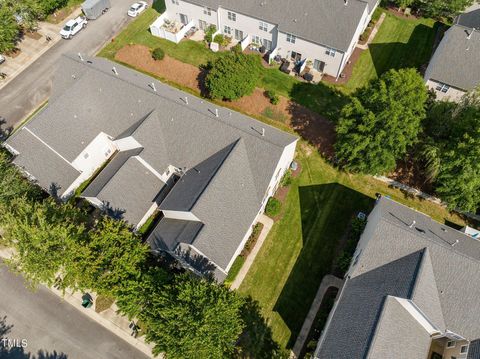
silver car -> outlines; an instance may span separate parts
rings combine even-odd
[[[4,63],[5,61],[6,60],[4,56],[0,54],[0,64]]]

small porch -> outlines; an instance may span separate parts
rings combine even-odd
[[[197,29],[195,27],[195,20],[190,20],[184,15],[180,14],[181,21],[176,21],[178,20],[168,18],[167,13],[164,13],[159,17],[150,26],[150,30],[152,35],[169,40],[177,44],[185,37],[189,37],[193,36]]]

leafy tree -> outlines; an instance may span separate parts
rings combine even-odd
[[[89,232],[88,239],[85,244],[85,250],[77,253],[81,255],[70,258],[71,268],[75,267],[75,271],[71,271],[72,277],[64,279],[66,284],[71,287],[76,283],[80,283],[85,288],[90,288],[101,294],[113,296],[117,295],[118,291],[131,280],[139,279],[141,272],[141,266],[145,263],[148,252],[147,246],[143,244],[139,238],[133,234],[124,222],[104,216],[99,221],[94,229]]]
[[[19,26],[14,16],[13,9],[4,5],[0,4],[0,53],[8,52],[14,49],[16,41],[19,35]]]
[[[208,69],[208,73],[205,80],[205,86],[212,98],[230,100],[238,99],[253,92],[258,82],[261,66],[259,57],[254,55],[248,55],[241,53],[229,52],[215,60],[214,62],[209,64]]]
[[[397,6],[404,9],[405,8],[413,4],[415,0],[394,0],[393,3]]]
[[[21,25],[25,27],[26,29],[31,31],[36,29],[38,24],[38,20],[43,19],[44,17],[44,10],[38,0],[23,0],[21,1],[16,1],[13,8],[16,15],[20,16],[21,20]]]
[[[52,13],[58,9],[63,7],[67,5],[68,0],[37,0],[45,15],[51,14]]]
[[[225,358],[233,355],[236,343],[244,327],[240,312],[245,300],[236,293],[230,291],[226,288],[202,279],[195,278],[188,274],[176,276],[173,282],[150,298],[150,304],[140,313],[140,318],[147,326],[146,340],[155,343],[154,355],[165,352],[168,358]]]
[[[65,204],[60,206],[51,199],[40,202],[33,202],[20,198],[12,201],[10,209],[3,214],[3,221],[4,237],[8,245],[12,246],[17,251],[8,263],[13,269],[20,270],[28,281],[34,286],[43,283],[50,285],[54,283],[57,275],[63,276],[72,267],[68,260],[73,254],[83,250],[81,244],[86,236],[85,228],[82,223],[84,219],[84,214],[70,204]]]
[[[340,164],[346,169],[356,172],[375,174],[389,171],[395,168],[396,160],[405,155],[408,148],[416,141],[421,128],[421,121],[426,117],[425,104],[428,96],[426,88],[420,75],[413,69],[403,69],[399,70],[391,70],[372,82],[366,87],[360,90],[342,110],[339,122],[336,128],[337,135],[336,154]]]
[[[424,12],[427,16],[436,18],[445,17],[453,17],[457,15],[473,4],[475,0],[416,0],[414,5]]]

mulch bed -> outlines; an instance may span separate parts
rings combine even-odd
[[[6,52],[5,55],[12,58],[15,58],[21,54],[21,50],[18,48],[16,48],[11,51]]]
[[[335,132],[334,125],[324,117],[282,96],[278,105],[272,105],[264,93],[264,89],[257,88],[252,94],[231,102],[224,102],[227,106],[253,116],[265,116],[265,109],[272,106],[275,111],[284,115],[285,122],[302,137],[316,147],[325,157],[329,158],[334,154],[333,146],[335,139]],[[167,80],[189,88],[199,93],[204,93],[202,86],[204,74],[198,67],[177,60],[166,55],[162,61],[156,61],[152,58],[149,47],[141,45],[128,45],[116,52],[115,59],[158,76]]]
[[[425,193],[434,193],[434,189],[432,184],[428,182],[423,174],[422,169],[418,167],[418,166],[412,157],[407,155],[406,159],[397,162],[397,167],[394,172],[388,174],[388,177],[401,183],[409,186]]]
[[[24,35],[32,39],[37,40],[41,39],[42,37],[42,35],[40,33],[36,32],[25,32]]]
[[[357,47],[356,47],[342,73],[342,74],[346,74],[344,78],[340,77],[337,82],[334,76],[324,75],[322,78],[325,82],[338,85],[341,84],[345,84],[350,80],[353,70],[354,67],[360,56],[364,50]]]
[[[392,14],[400,18],[409,19],[416,19],[418,18],[412,10],[412,13],[409,15],[405,15],[403,11],[399,11],[399,9],[398,7],[390,6],[388,8],[387,6],[387,11]]]

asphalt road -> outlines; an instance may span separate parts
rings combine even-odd
[[[0,118],[3,118],[1,128],[5,130],[18,124],[24,117],[35,109],[48,98],[51,91],[52,77],[56,62],[63,53],[76,53],[80,52],[87,55],[93,55],[123,27],[130,19],[126,14],[129,7],[135,0],[111,0],[112,7],[103,15],[97,19],[88,22],[88,26],[77,34],[70,41],[62,39],[20,74],[6,86],[0,90]]]
[[[144,359],[149,357],[84,315],[70,304],[63,301],[43,286],[34,292],[25,288],[22,277],[12,274],[0,261],[0,358],[5,359],[106,359],[114,358],[123,359]],[[10,339],[9,345],[2,337]]]

